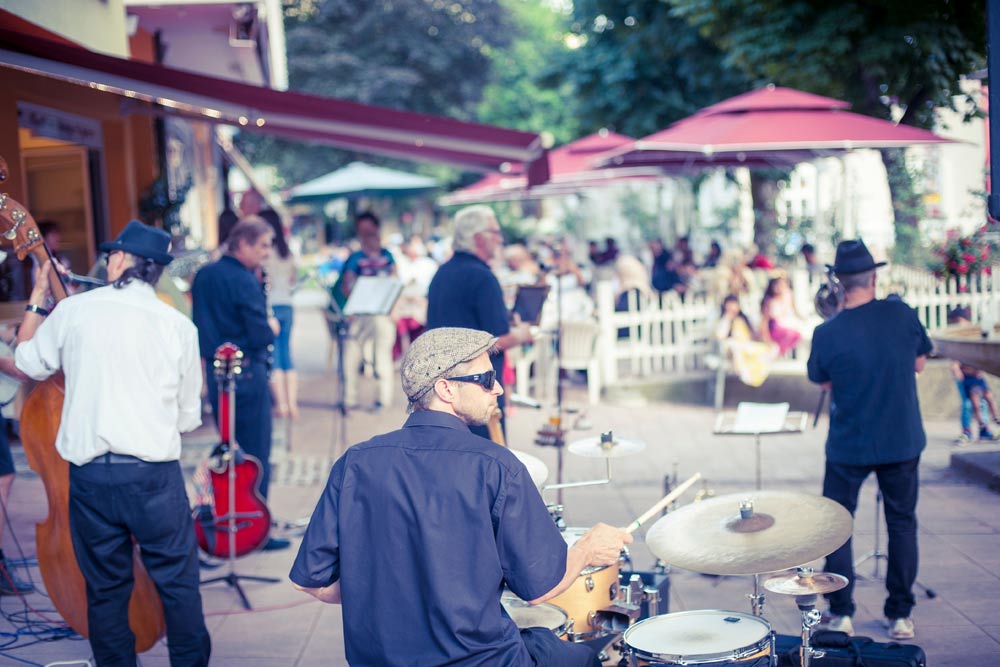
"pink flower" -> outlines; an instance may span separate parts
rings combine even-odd
[[[969,253],[963,253],[962,258],[966,263],[971,264],[976,261],[976,255]]]
[[[969,289],[967,285],[959,285],[958,289],[959,293],[964,293],[969,291]]]
[[[984,267],[984,269],[985,275],[991,275],[992,273],[992,268],[989,266]]]
[[[964,274],[968,273],[969,267],[965,264],[959,264],[956,269],[956,271],[960,274]]]

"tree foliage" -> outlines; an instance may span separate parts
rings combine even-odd
[[[673,6],[673,14],[686,20],[725,53],[724,62],[759,83],[774,83],[850,101],[857,112],[888,119],[893,104],[905,110],[901,123],[930,128],[935,107],[954,107],[952,96],[961,94],[959,78],[985,66],[985,0],[844,0],[836,3],[823,0],[664,0]],[[975,101],[966,97],[966,112],[975,112]]]
[[[510,43],[511,25],[509,14],[497,0],[283,0],[290,90],[406,110],[473,120],[484,88],[491,77],[492,54]],[[253,162],[272,164],[289,184],[308,180],[357,159],[393,165],[401,163],[315,145],[244,133],[237,141]]]
[[[673,15],[671,5],[657,0],[639,0],[628,2],[617,0],[574,0],[571,25],[573,37],[578,46],[552,61],[544,80],[552,84],[564,80],[574,87],[582,131],[589,132],[605,127],[636,137],[653,133],[709,104],[749,89],[750,80],[724,63],[724,54],[683,20]]]
[[[568,15],[539,0],[501,0],[504,7],[508,9],[515,31],[509,46],[491,50],[492,76],[483,93],[483,100],[478,109],[478,121],[528,131],[550,133],[556,145],[566,143],[580,137],[577,109],[580,103],[570,81],[553,76],[551,80],[542,80],[550,64],[558,60],[567,49],[563,41],[568,29]]]

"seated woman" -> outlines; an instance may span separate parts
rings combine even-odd
[[[775,357],[775,348],[770,344],[754,340],[753,329],[747,317],[742,310],[737,296],[730,294],[725,298],[721,307],[720,318],[716,326],[715,335],[723,351],[731,361],[734,369],[742,382],[753,387],[760,386],[767,378],[770,368],[770,363]]]
[[[762,341],[775,344],[779,351],[779,356],[783,356],[797,345],[802,335],[795,327],[796,314],[790,286],[786,277],[780,276],[771,279],[768,283],[761,305],[761,324],[760,337]]]

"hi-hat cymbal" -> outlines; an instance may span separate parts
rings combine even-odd
[[[522,451],[511,449],[510,451],[524,464],[528,471],[529,475],[536,486],[540,488],[545,482],[549,473],[547,466],[542,460],[532,455]]]
[[[775,572],[802,565],[831,553],[847,541],[853,532],[853,520],[849,512],[836,502],[820,496],[790,491],[757,491],[750,493],[721,496],[684,506],[658,520],[647,533],[646,542],[654,555],[671,565],[702,573],[722,575],[742,575]],[[750,503],[749,509],[740,506],[746,501]]]
[[[614,458],[626,456],[638,453],[644,450],[646,446],[643,441],[615,438],[610,431],[598,437],[583,439],[569,444],[568,448],[570,453],[591,458]]]
[[[834,573],[814,572],[803,573],[802,571],[778,576],[766,580],[763,585],[765,589],[774,593],[798,596],[824,594],[839,590],[847,586],[848,578]]]

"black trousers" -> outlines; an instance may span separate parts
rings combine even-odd
[[[272,403],[265,365],[261,363],[252,363],[247,365],[236,383],[235,412],[235,437],[238,444],[247,453],[259,459],[262,467],[262,474],[260,482],[260,491],[265,500],[268,495],[270,472],[269,460],[272,436]],[[208,396],[217,424],[219,416],[218,386],[210,371],[207,382]],[[209,359],[207,368],[213,368]]]
[[[822,495],[839,503],[854,516],[856,509],[860,487],[871,472],[875,472],[883,500],[888,538],[886,586],[888,594],[883,610],[886,617],[891,619],[908,617],[916,601],[912,590],[917,574],[919,561],[916,510],[919,486],[919,457],[904,462],[864,466],[857,466],[826,462]],[[827,596],[832,614],[853,615],[855,611],[853,596],[854,576],[852,538],[826,558],[826,571],[844,575],[848,580],[848,586]]]
[[[579,644],[561,640],[550,630],[543,628],[526,628],[520,630],[520,634],[529,654],[532,658],[536,667],[601,667],[601,663],[594,650],[585,644]]]
[[[208,665],[211,645],[203,614],[199,585],[199,568],[196,541],[189,504],[179,463],[108,463],[99,459],[91,464],[70,467],[70,530],[77,560],[86,583],[88,606],[89,639],[98,667],[136,666],[135,638],[128,624],[128,605],[133,585],[133,535],[140,546],[142,560],[162,599],[171,667],[200,667]]]

